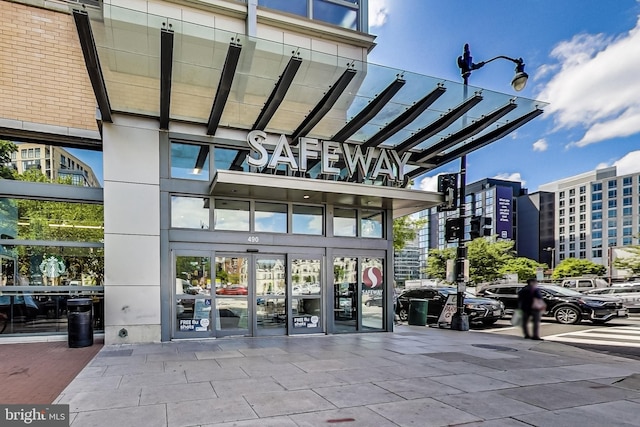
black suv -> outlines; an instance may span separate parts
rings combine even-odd
[[[448,295],[456,293],[456,289],[451,287],[441,287],[437,288],[424,288],[408,290],[398,296],[396,306],[396,313],[402,321],[408,320],[409,304],[411,299],[423,299],[427,300],[427,323],[436,323],[445,305]],[[488,298],[478,298],[470,295],[464,297],[465,311],[469,318],[469,323],[481,323],[485,325],[491,325],[498,321],[504,314],[504,304]]]
[[[615,318],[628,317],[628,311],[619,298],[585,295],[573,290],[553,285],[541,284],[538,285],[548,309],[542,316],[554,317],[560,324],[576,324],[585,319],[601,324]],[[519,284],[515,285],[490,285],[477,292],[480,296],[496,299],[504,303],[507,312],[511,312],[518,308],[518,298],[517,293],[526,285]]]

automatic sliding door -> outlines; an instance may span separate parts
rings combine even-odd
[[[215,290],[215,331],[217,336],[236,335],[249,335],[249,312],[248,308],[249,276],[249,258],[245,256],[230,256],[216,256],[215,261],[216,267]]]
[[[207,253],[190,255],[192,254],[176,254],[174,267],[175,283],[175,306],[173,311],[175,315],[175,323],[173,336],[177,338],[195,338],[208,337],[212,335],[211,314],[212,299],[211,292],[211,266],[210,258]]]
[[[287,302],[286,269],[284,256],[261,256],[256,255],[254,264],[255,268],[255,291],[256,335],[285,335],[287,332]]]
[[[362,268],[361,297],[360,301],[361,307],[361,330],[384,330],[384,281],[383,258],[362,258]]]
[[[318,333],[323,331],[322,307],[322,266],[321,259],[315,259],[303,256],[290,256],[291,267],[292,295],[291,299],[292,303],[292,311],[291,334],[312,333]]]
[[[334,327],[336,333],[349,332],[356,332],[358,329],[358,311],[359,307],[358,300],[358,258],[352,257],[339,257],[334,259]]]

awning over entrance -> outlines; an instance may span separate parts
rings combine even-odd
[[[102,12],[90,17],[83,10],[74,12],[87,67],[104,121],[109,121],[112,112],[130,113],[159,118],[159,128],[168,129],[171,119],[203,124],[210,136],[223,127],[283,134],[292,139],[306,137],[395,149],[398,153],[411,152],[412,156],[405,172],[409,177],[415,177],[503,137],[542,113],[545,103],[473,87],[464,88],[463,84],[337,56],[299,47],[228,32],[207,26],[104,4]],[[240,164],[247,156],[242,151],[237,157]]]
[[[214,195],[249,198],[265,198],[276,201],[311,203],[329,203],[338,205],[371,208],[392,209],[395,218],[411,214],[443,203],[443,197],[437,193],[380,186],[376,186],[346,182],[315,180],[273,175],[254,174],[236,171],[228,171],[218,170],[215,175],[210,186],[210,194]]]

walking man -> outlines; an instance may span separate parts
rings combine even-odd
[[[527,285],[518,292],[518,299],[519,307],[522,311],[522,326],[525,339],[542,340],[539,332],[542,312],[546,310],[546,305],[543,300],[542,295],[538,287],[537,288],[538,283],[536,279],[527,279]],[[533,332],[530,336],[528,324],[531,318],[533,325]]]

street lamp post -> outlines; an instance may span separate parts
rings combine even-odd
[[[554,270],[555,266],[555,247],[547,247],[543,249],[544,251],[551,252],[551,260],[550,264],[551,270]]]
[[[462,155],[460,159],[459,200],[459,214],[462,224],[462,229],[458,236],[456,268],[457,292],[457,312],[452,316],[451,329],[463,331],[469,330],[469,325],[468,318],[464,312],[464,295],[466,288],[465,271],[464,266],[467,253],[464,243],[464,228],[466,193],[466,155]],[[464,44],[463,55],[457,58],[457,64],[461,71],[461,75],[463,79],[463,97],[466,101],[468,93],[468,79],[472,71],[476,70],[493,61],[499,59],[506,59],[516,64],[515,73],[511,83],[514,90],[521,91],[526,85],[528,79],[528,75],[524,70],[525,63],[521,57],[517,59],[501,55],[478,63],[473,63],[470,51],[469,44]],[[467,119],[466,114],[463,117],[463,127],[466,126]]]

